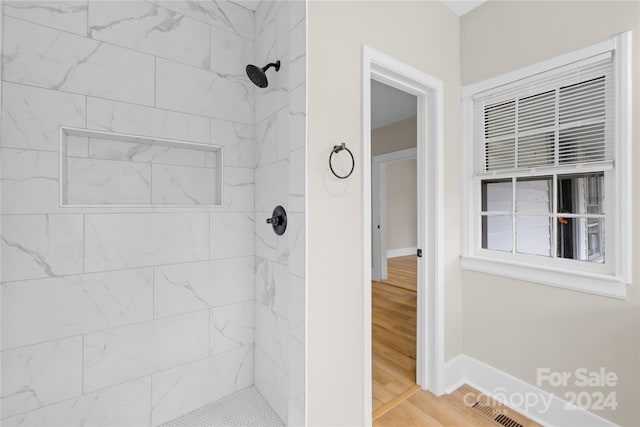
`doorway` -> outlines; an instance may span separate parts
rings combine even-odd
[[[363,50],[363,141],[362,154],[364,206],[371,206],[372,201],[371,84],[373,80],[414,96],[416,100],[417,233],[416,240],[417,248],[422,250],[423,257],[416,259],[415,381],[418,386],[440,396],[443,392],[443,324],[444,312],[442,274],[443,232],[442,123],[442,82],[387,55],[365,46]],[[364,343],[364,418],[366,424],[370,424],[372,419],[372,254],[372,209],[363,209],[363,230],[365,238],[363,247]]]
[[[372,398],[373,420],[376,420],[419,389],[416,377],[417,285],[417,167],[416,162],[417,126],[417,96],[373,80],[371,80],[371,93],[372,208],[372,264]]]

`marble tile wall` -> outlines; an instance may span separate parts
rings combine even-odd
[[[179,146],[173,146],[154,139],[131,138],[117,139],[105,139],[102,134],[93,133],[89,136],[74,135],[72,131],[67,131],[63,139],[63,186],[64,190],[63,203],[67,205],[126,205],[130,206],[141,205],[166,206],[187,205],[193,206],[220,205],[221,195],[219,159],[223,157],[217,146],[185,143]]]
[[[254,11],[226,1],[92,1],[86,2],[3,1],[1,180],[2,310],[1,425],[18,425],[157,425],[254,383],[255,257],[254,216],[254,88],[244,74],[244,66],[253,59]],[[60,125],[221,145],[225,148],[224,208],[83,208],[58,206],[58,129]],[[93,157],[118,163],[116,146],[94,141],[73,147],[80,163]],[[174,164],[158,172],[157,180],[174,178],[193,159],[173,151]],[[124,203],[136,200],[142,187],[129,186]],[[171,202],[179,195],[155,193],[155,197]],[[85,178],[80,173],[73,182],[80,186]],[[77,171],[96,169],[84,164]]]
[[[255,208],[256,214],[255,237],[256,272],[255,303],[255,363],[254,374],[256,386],[279,416],[290,425],[304,425],[305,413],[305,230],[306,112],[306,36],[305,1],[262,1],[255,12],[255,61],[260,66],[270,62],[281,61],[280,71],[268,70],[269,87],[255,90]],[[284,235],[277,237],[264,221],[276,205],[283,205],[288,213],[288,228]]]

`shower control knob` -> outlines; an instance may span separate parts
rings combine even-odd
[[[271,218],[267,218],[266,222],[270,224],[277,225],[275,226],[279,225],[281,216],[280,217],[275,216]]]
[[[271,218],[266,218],[266,223],[271,224],[274,231],[277,235],[281,235],[285,232],[287,224],[287,215],[285,209],[281,206],[276,206],[273,211]]]

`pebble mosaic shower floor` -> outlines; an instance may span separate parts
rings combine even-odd
[[[255,386],[251,386],[193,411],[166,423],[161,427],[224,427],[247,427],[251,426],[262,427],[284,427],[283,423],[258,391]]]

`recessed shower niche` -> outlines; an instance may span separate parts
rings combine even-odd
[[[223,161],[222,147],[214,145],[66,127],[60,127],[60,206],[134,206],[138,207],[175,206],[189,206],[218,207],[222,205]]]

